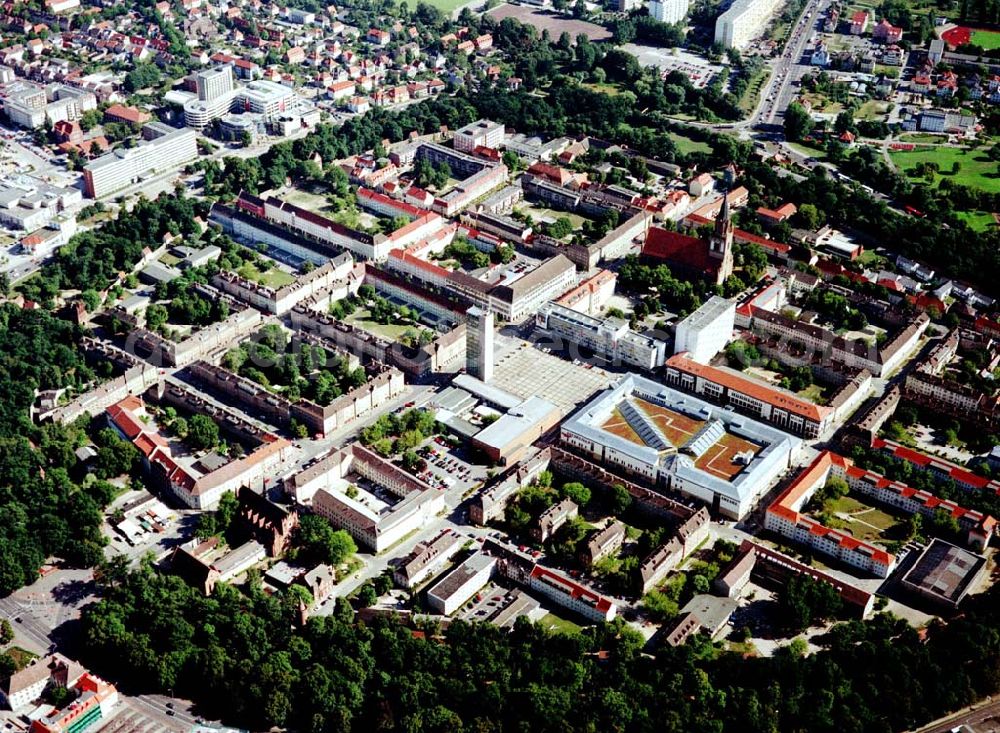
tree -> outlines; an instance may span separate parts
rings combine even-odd
[[[792,102],[787,109],[785,114],[784,127],[785,137],[790,141],[800,141],[809,135],[813,128],[813,122],[807,110],[799,102]]]
[[[207,450],[215,448],[219,443],[220,433],[218,424],[205,414],[198,414],[191,417],[188,423],[188,429],[186,440],[194,450]]]
[[[792,631],[800,631],[820,621],[834,617],[839,614],[843,606],[843,602],[833,585],[804,575],[798,575],[789,580],[782,589],[779,595],[780,612],[786,626]]]
[[[14,632],[9,620],[3,618],[0,622],[0,645],[4,645],[10,643],[14,638]]]
[[[576,503],[578,506],[583,507],[589,503],[591,498],[591,490],[579,482],[571,482],[563,485],[560,491],[560,496],[564,498],[568,498]]]
[[[630,509],[632,502],[632,497],[625,487],[619,484],[615,484],[612,488],[611,497],[611,513],[616,516],[620,516],[624,514]]]
[[[345,530],[335,530],[324,518],[308,513],[301,518],[298,530],[298,541],[312,558],[319,562],[324,562],[337,568],[357,552],[357,547],[352,537]]]
[[[371,582],[368,582],[362,586],[357,596],[357,598],[362,607],[367,608],[375,605],[378,601],[379,596]]]

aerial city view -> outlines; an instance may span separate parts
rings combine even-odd
[[[354,0],[8,0],[0,10],[0,733],[577,733],[986,733],[1000,730],[1000,63],[1000,2],[981,0]]]

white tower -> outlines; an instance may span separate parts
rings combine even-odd
[[[467,373],[485,382],[492,381],[494,362],[494,317],[493,312],[474,306],[467,310],[467,332],[466,369]]]

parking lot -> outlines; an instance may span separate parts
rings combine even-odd
[[[630,43],[623,46],[623,50],[635,56],[642,67],[654,66],[659,68],[664,76],[674,71],[679,71],[689,78],[693,86],[697,88],[705,88],[717,74],[722,73],[724,67],[720,64],[715,64],[702,57],[680,49],[667,49]]]
[[[461,448],[452,446],[442,436],[436,436],[417,451],[426,463],[425,469],[417,474],[418,478],[437,488],[445,490],[457,487],[465,490],[484,480],[486,476],[486,467],[470,462]]]

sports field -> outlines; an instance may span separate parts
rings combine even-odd
[[[989,30],[977,29],[964,26],[956,26],[943,33],[941,37],[948,44],[953,47],[957,47],[967,43],[975,45],[987,50],[1000,48],[1000,32]]]

